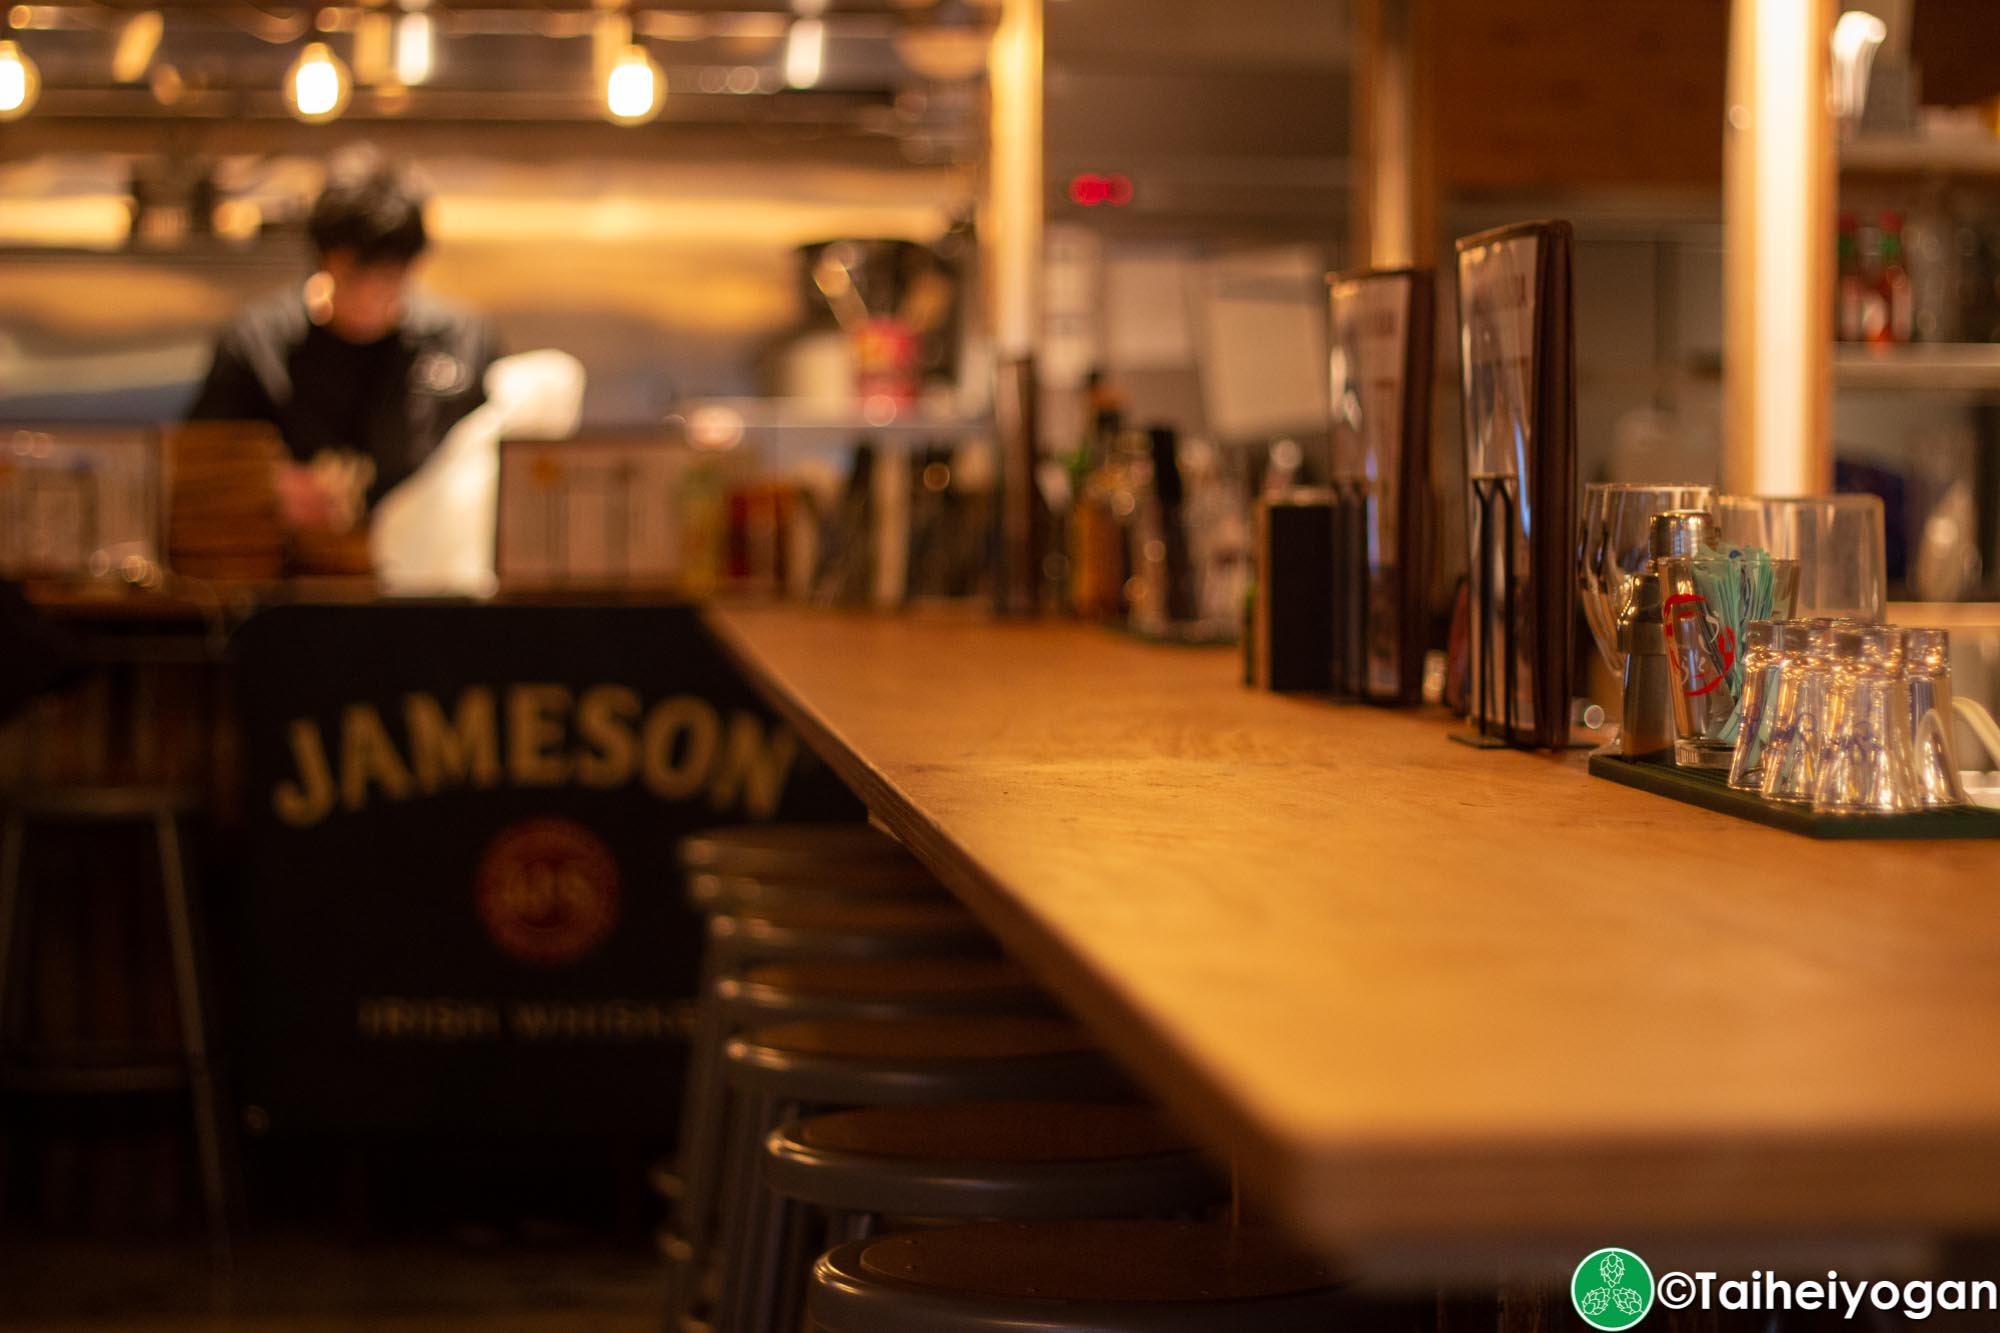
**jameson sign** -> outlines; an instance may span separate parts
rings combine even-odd
[[[410,604],[276,609],[253,617],[236,641],[249,870],[235,921],[239,957],[233,1068],[250,1123],[275,1133],[324,1131],[669,1133],[678,1109],[684,1006],[695,990],[700,940],[673,858],[681,834],[718,823],[859,817],[859,807],[736,675],[689,607]]]

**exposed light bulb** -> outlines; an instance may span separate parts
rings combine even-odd
[[[819,83],[823,70],[825,39],[825,22],[818,18],[799,18],[790,25],[784,52],[784,75],[787,85],[793,88],[811,88]]]
[[[626,48],[612,67],[605,80],[605,105],[608,116],[620,124],[638,124],[648,121],[658,114],[665,89],[664,74],[641,46],[634,44]]]
[[[286,75],[285,95],[288,106],[297,118],[308,123],[321,123],[338,117],[347,106],[352,86],[348,70],[324,43],[315,42],[307,45]]]
[[[1882,19],[1866,11],[1848,10],[1839,16],[1831,37],[1831,98],[1836,116],[1847,122],[1858,120],[1865,107],[1870,73],[1876,52],[1887,37],[1887,27]]]
[[[426,82],[432,73],[435,55],[434,25],[429,13],[413,10],[402,15],[397,23],[394,46],[394,65],[398,81],[406,86],[415,86]]]
[[[40,91],[39,73],[34,63],[14,40],[0,41],[0,120],[13,120],[25,115],[34,106]]]
[[[136,83],[145,77],[159,46],[164,30],[164,20],[159,10],[144,10],[133,15],[120,30],[115,43],[112,61],[113,79],[120,83]]]

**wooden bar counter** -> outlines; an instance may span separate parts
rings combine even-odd
[[[1147,1084],[1242,1170],[1254,1194],[1334,1251],[1415,1254],[1487,1246],[1706,1243],[1702,1238],[1930,1237],[2000,1228],[2000,842],[1814,842],[1589,778],[1582,757],[1485,752],[1447,742],[1452,720],[1246,691],[1233,652],[1156,646],[1077,625],[719,608],[710,621],[753,679],[866,801]],[[1732,1244],[1738,1262],[1775,1253]]]

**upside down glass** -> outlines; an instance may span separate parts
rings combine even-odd
[[[1903,671],[1901,631],[1884,625],[1835,629],[1830,657],[1830,677],[1826,702],[1826,737],[1815,781],[1813,809],[1827,813],[1904,813],[1921,808],[1912,746],[1910,688]]]
[[[1953,716],[1949,634],[1944,629],[1912,628],[1904,631],[1904,660],[1911,698],[1911,722],[1919,800],[1927,809],[1965,805],[1967,800],[1952,746]]]
[[[1825,729],[1826,698],[1834,636],[1840,626],[1828,617],[1803,623],[1808,633],[1804,650],[1788,656],[1780,668],[1777,696],[1764,749],[1760,792],[1768,799],[1809,804],[1814,796]]]
[[[1734,788],[1755,791],[1761,787],[1766,748],[1775,718],[1782,670],[1787,661],[1803,653],[1808,645],[1807,627],[1795,621],[1755,621],[1745,632],[1744,679],[1738,735],[1727,782]]]

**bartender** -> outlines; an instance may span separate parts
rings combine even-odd
[[[335,156],[308,222],[317,268],[301,289],[277,294],[244,308],[217,341],[209,373],[187,415],[190,420],[258,420],[275,425],[292,459],[279,473],[280,500],[286,519],[297,528],[339,529],[351,526],[360,512],[416,470],[454,424],[484,402],[484,373],[499,351],[489,324],[413,290],[410,278],[428,242],[424,218],[427,195],[407,168],[364,146]]]

